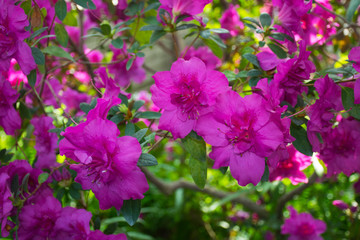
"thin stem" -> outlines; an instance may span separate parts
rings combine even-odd
[[[182,58],[184,58],[188,51],[194,44],[198,38],[199,38],[200,34],[198,34],[187,48],[183,55],[182,54]]]
[[[171,33],[174,44],[174,48],[176,59],[180,58],[179,57],[179,51],[177,42],[176,37],[174,32]]]

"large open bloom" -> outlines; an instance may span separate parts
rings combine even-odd
[[[265,166],[265,157],[267,157],[279,147],[284,141],[284,133],[280,126],[274,121],[271,113],[263,108],[259,103],[256,95],[250,95],[243,98],[233,91],[219,95],[212,112],[200,117],[195,130],[212,146],[212,151],[209,156],[215,160],[214,168],[229,166],[232,175],[238,182],[242,186],[252,183],[255,185],[259,182],[264,172]]]
[[[119,99],[114,98],[110,100],[98,99],[98,103],[95,109],[91,110],[88,115],[87,121],[76,126],[67,128],[63,134],[64,138],[59,144],[60,154],[69,157],[80,164],[73,164],[69,166],[77,172],[77,177],[74,179],[81,184],[84,190],[91,189],[94,193],[99,202],[101,209],[107,209],[113,206],[117,209],[120,209],[124,200],[144,198],[143,193],[148,190],[148,185],[145,176],[137,166],[137,162],[142,152],[141,147],[136,138],[128,136],[118,137],[120,133],[116,124],[106,119],[107,113],[112,106],[120,103]]]
[[[189,60],[179,59],[173,63],[170,71],[158,72],[153,76],[155,83],[151,88],[152,98],[155,105],[164,110],[159,122],[159,129],[167,130],[171,132],[174,138],[183,138],[193,130],[199,117],[209,111],[210,107],[214,105],[216,100],[216,96],[229,90],[228,82],[224,74],[217,71],[208,70],[205,65],[200,59],[194,57]]]

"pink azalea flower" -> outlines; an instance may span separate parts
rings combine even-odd
[[[304,155],[297,151],[293,145],[290,145],[283,149],[284,153],[280,153],[278,152],[274,153],[269,157],[269,161],[277,162],[277,166],[273,167],[269,164],[269,180],[272,181],[280,180],[286,178],[290,179],[291,182],[294,186],[301,182],[305,183],[309,182],[306,176],[302,171],[310,165],[311,165],[311,157]]]
[[[277,72],[274,76],[274,81],[278,83],[280,88],[285,90],[284,95],[282,100],[289,102],[293,106],[295,106],[297,102],[297,96],[303,92],[307,91],[307,87],[303,85],[302,81],[310,78],[310,74],[316,70],[314,65],[308,58],[310,54],[310,51],[306,51],[306,46],[304,41],[299,42],[299,56],[295,56],[294,58],[290,59],[285,62],[281,63],[277,67]]]
[[[321,240],[323,239],[320,235],[326,231],[326,225],[323,221],[315,219],[308,213],[302,213],[298,214],[295,209],[291,206],[289,206],[288,209],[290,212],[290,218],[286,219],[284,223],[281,228],[281,234],[290,234],[289,240]]]
[[[70,88],[67,88],[67,89],[63,91],[60,99],[66,106],[65,111],[68,113],[83,113],[80,108],[80,103],[89,103],[91,102],[91,98],[88,94],[79,92]]]
[[[144,58],[140,57],[136,57],[132,65],[128,71],[126,69],[126,65],[129,60],[131,56],[127,51],[125,43],[123,49],[119,49],[109,46],[113,53],[112,61],[118,63],[111,64],[108,66],[109,72],[114,75],[114,79],[117,85],[121,87],[126,87],[133,81],[137,83],[142,83],[146,78],[146,73],[142,66],[144,62]]]
[[[360,149],[357,143],[360,138],[360,122],[354,119],[342,119],[336,128],[333,128],[326,132],[322,134],[323,143],[320,147],[320,153],[319,158],[324,161],[324,162],[327,167],[327,176],[330,176],[338,174],[342,171],[345,175],[350,176],[354,172],[360,172],[360,163],[358,160],[360,157]]]
[[[332,205],[340,209],[341,210],[345,210],[349,208],[349,205],[343,201],[341,200],[334,200],[332,203]]]
[[[49,130],[56,127],[52,124],[53,120],[52,117],[42,116],[40,117],[35,117],[30,121],[34,128],[34,133],[33,133],[36,137],[36,142],[35,149],[37,150],[37,154],[38,158],[35,164],[35,167],[40,169],[53,167],[59,165],[56,162],[56,155],[55,150],[57,147],[57,142],[58,138],[56,133],[49,132]]]
[[[241,29],[244,29],[244,24],[240,21],[240,17],[236,9],[239,6],[235,6],[231,3],[228,8],[225,10],[220,19],[221,28],[223,28],[229,30],[229,34],[221,34],[220,37],[224,39],[237,36],[241,31]]]
[[[353,67],[354,67],[356,71],[360,72],[360,46],[356,47],[355,47],[350,50],[348,58],[349,58],[349,60],[353,62]]]
[[[15,64],[16,66],[17,62],[14,58],[13,60],[12,58],[10,68],[8,72],[6,72],[8,76],[7,78],[8,80],[11,84],[11,86],[14,86],[19,85],[23,82],[24,83],[28,83],[27,78],[21,70],[16,70],[15,68]]]
[[[203,61],[208,69],[211,70],[212,70],[221,65],[221,61],[218,57],[214,55],[210,49],[206,46],[203,46],[196,49],[194,47],[190,47],[183,58],[186,60],[190,60],[190,58],[195,57],[196,57]]]
[[[283,131],[277,123],[273,121],[273,117],[271,113],[265,110],[258,101],[258,97],[254,95],[249,95],[243,98],[233,91],[229,91],[218,96],[217,101],[212,112],[199,118],[195,129],[199,135],[203,136],[205,141],[213,147],[209,157],[215,160],[214,168],[229,166],[232,176],[238,181],[239,185],[244,186],[250,183],[257,184],[260,180],[264,172],[265,166],[265,157],[267,157],[273,152],[282,144],[284,144],[284,135]]]
[[[13,105],[17,100],[19,96],[19,95],[16,90],[12,88],[9,82],[0,74],[0,125],[4,130],[6,134],[11,135],[15,135],[16,130],[21,128],[21,119],[19,113],[14,109]]]
[[[214,105],[216,100],[216,96],[229,90],[228,82],[224,74],[219,72],[207,69],[204,63],[199,59],[194,57],[189,60],[179,59],[173,63],[170,71],[158,72],[153,76],[155,83],[151,88],[152,97],[153,103],[164,110],[159,122],[159,129],[167,130],[171,132],[174,138],[183,138],[194,129],[199,117],[209,111],[210,107]]]
[[[74,179],[81,184],[84,190],[91,189],[94,193],[99,202],[101,209],[107,209],[113,206],[117,209],[120,209],[124,200],[144,198],[143,193],[149,189],[145,176],[137,166],[137,162],[142,152],[139,142],[134,138],[129,136],[117,137],[120,133],[115,123],[106,119],[108,111],[112,106],[120,103],[120,99],[114,98],[110,100],[98,99],[98,103],[96,107],[89,112],[87,121],[76,126],[67,128],[63,134],[64,138],[59,144],[60,154],[69,157],[80,164],[73,164],[69,167],[77,172],[77,177]]]
[[[32,55],[31,48],[23,41],[30,36],[29,32],[25,31],[25,29],[29,24],[27,17],[23,9],[19,6],[17,6],[13,0],[0,0],[1,11],[0,12],[0,53],[0,71],[8,71],[10,67],[10,62],[12,58],[16,59],[25,75],[29,75],[30,71],[36,68],[36,64]]]

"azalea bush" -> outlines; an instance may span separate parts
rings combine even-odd
[[[0,210],[1,236],[5,239],[121,239],[268,239],[359,239],[360,161],[360,49],[358,43],[360,38],[359,1],[355,0],[278,0],[274,1],[178,0],[0,0]]]

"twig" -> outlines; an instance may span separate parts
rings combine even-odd
[[[187,48],[183,55],[182,54],[182,58],[184,58],[188,51],[194,44],[199,37],[200,35],[199,33]]]
[[[315,172],[309,179],[308,183],[304,184],[293,190],[287,193],[281,197],[279,198],[278,203],[276,209],[277,215],[280,220],[282,217],[283,208],[284,208],[287,202],[291,200],[296,196],[300,194],[307,188],[314,184],[318,178],[317,174]]]
[[[206,187],[203,189],[198,188],[196,185],[187,181],[180,180],[175,182],[169,183],[163,181],[158,178],[152,173],[147,169],[145,167],[141,167],[141,169],[144,173],[149,181],[153,183],[163,194],[170,195],[178,189],[182,188],[204,193],[217,198],[222,199],[226,197],[231,193],[226,192],[212,188]],[[269,217],[269,213],[262,206],[257,204],[251,200],[243,196],[239,196],[231,200],[231,202],[240,204],[242,205],[251,211],[257,213],[261,218],[266,219]]]
[[[174,48],[176,59],[180,58],[179,57],[179,52],[177,40],[174,32],[171,33],[174,45]]]

